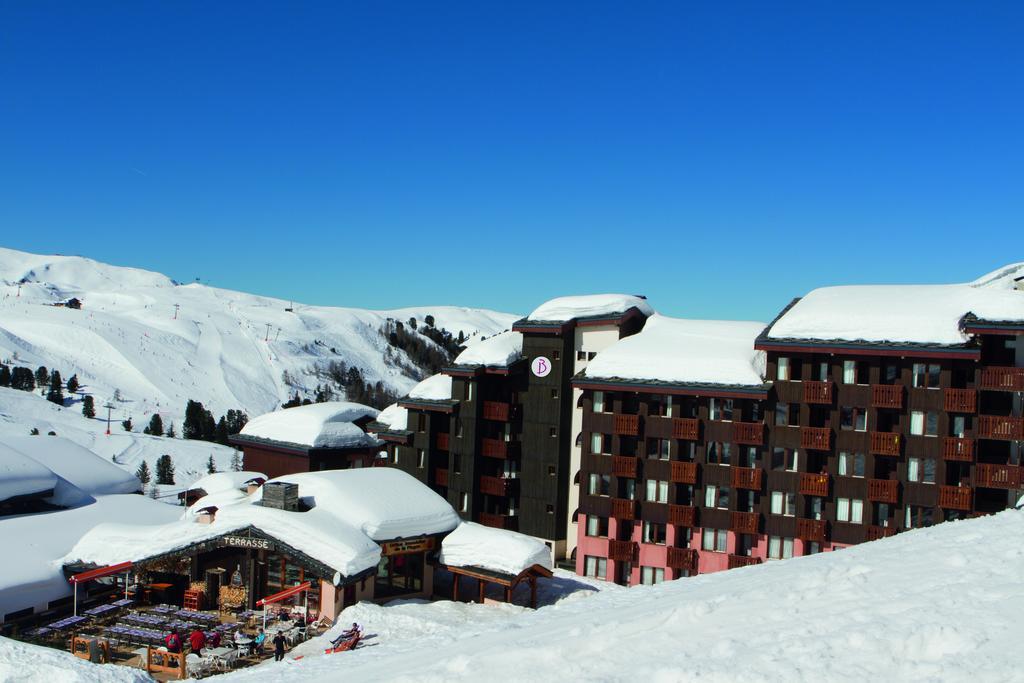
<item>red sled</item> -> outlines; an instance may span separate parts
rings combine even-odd
[[[337,646],[325,649],[325,654],[339,653],[351,650],[356,648],[361,639],[361,634],[358,633],[349,639],[342,642]]]

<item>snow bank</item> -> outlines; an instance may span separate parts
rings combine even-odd
[[[4,438],[4,443],[31,458],[83,492],[95,496],[139,492],[143,487],[137,477],[87,449],[66,438],[47,436],[9,436]]]
[[[385,408],[377,417],[376,421],[387,426],[390,430],[406,430],[408,422],[408,410],[395,403]]]
[[[644,298],[632,295],[616,294],[598,294],[592,295],[558,297],[543,304],[528,316],[528,320],[562,322],[581,318],[622,313],[634,307],[649,316],[655,312]]]
[[[965,343],[970,338],[959,329],[960,320],[969,312],[982,319],[1002,321],[1024,321],[1024,292],[1012,288],[1014,277],[1019,277],[1024,267],[1018,264],[1002,268],[970,284],[936,285],[886,285],[826,287],[813,290],[790,309],[770,328],[768,336],[774,339],[801,339],[912,343],[953,345]]]
[[[49,491],[56,487],[58,478],[52,471],[22,453],[0,443],[0,502],[15,497],[37,494]]]
[[[514,362],[522,357],[523,338],[521,332],[505,331],[487,339],[482,340],[465,350],[455,359],[454,364],[459,365],[507,366]]]
[[[698,383],[734,385],[762,385],[765,371],[765,353],[754,350],[754,340],[764,328],[764,323],[752,322],[677,319],[656,314],[649,318],[641,333],[621,339],[597,355],[584,371],[587,379],[618,379],[680,383]]]
[[[379,413],[376,409],[359,404],[347,402],[327,402],[284,409],[262,415],[248,422],[241,431],[240,435],[309,447],[328,448],[348,448],[379,445],[378,441],[352,422],[364,417],[376,418]]]
[[[22,683],[52,683],[57,680],[63,683],[152,683],[152,678],[144,672],[131,667],[94,664],[73,656],[70,652],[32,645],[0,636],[0,681],[18,681]]]
[[[443,564],[458,567],[478,567],[498,572],[516,575],[535,565],[541,565],[548,570],[552,569],[551,552],[544,543],[530,536],[502,529],[493,528],[470,522],[463,522],[443,540],[439,561]]]
[[[450,400],[452,396],[452,379],[449,375],[437,374],[423,380],[412,389],[408,394],[408,398],[427,400]]]

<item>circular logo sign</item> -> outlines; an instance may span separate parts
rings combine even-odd
[[[551,371],[551,363],[548,358],[541,356],[536,358],[532,361],[531,368],[534,375],[540,378],[546,377]]]

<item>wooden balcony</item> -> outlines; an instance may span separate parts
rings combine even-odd
[[[761,423],[733,422],[733,441],[738,444],[753,445],[762,445],[764,442],[765,425]]]
[[[968,487],[944,486],[939,486],[938,506],[945,509],[968,511],[972,510],[972,489]]]
[[[673,483],[684,484],[696,484],[697,480],[697,464],[693,462],[673,461],[669,464],[671,465],[670,478]]]
[[[615,498],[611,500],[611,517],[623,520],[635,520],[637,517],[637,502],[634,500]]]
[[[670,504],[668,507],[668,523],[675,526],[690,527],[696,526],[696,508],[692,506],[678,505]]]
[[[942,456],[944,460],[971,462],[974,460],[974,440],[965,438],[947,437],[943,439]]]
[[[980,463],[975,466],[975,485],[979,487],[1003,489],[1021,489],[1021,467],[1014,465],[1005,465]]]
[[[610,539],[608,545],[608,559],[619,562],[637,562],[639,555],[639,545],[635,542]]]
[[[866,537],[868,541],[877,540],[881,538],[888,537],[895,535],[896,529],[892,527],[885,527],[874,525],[866,526]]]
[[[800,427],[800,447],[809,450],[830,450],[831,446],[831,430],[828,428]]]
[[[517,530],[517,518],[509,515],[486,513],[482,512],[478,514],[478,522],[482,525],[490,527],[511,530]]]
[[[687,548],[679,548],[670,546],[667,550],[667,566],[676,570],[684,570],[690,572],[691,574],[696,572],[698,565],[698,554],[695,549]]]
[[[899,433],[883,432],[877,432],[871,431],[870,435],[869,450],[871,454],[875,455],[894,456],[898,457],[900,454],[900,445],[901,437]]]
[[[1011,391],[1019,392],[1024,391],[1024,367],[986,367],[981,370],[979,387],[984,390]]]
[[[447,469],[437,468],[434,471],[434,481],[435,485],[444,487],[448,487],[449,476],[448,478],[449,472]]]
[[[904,387],[901,385],[885,385],[875,384],[871,386],[871,393],[870,406],[874,408],[895,409],[899,409],[903,407]]]
[[[519,480],[512,478],[508,478],[488,476],[482,476],[479,478],[480,492],[484,494],[502,497],[507,497],[512,494],[516,485]]]
[[[898,503],[898,480],[867,479],[867,498],[869,502],[875,502],[893,504]]]
[[[974,414],[977,409],[977,393],[975,389],[958,389],[948,388],[944,390],[944,408],[945,412],[965,413]]]
[[[798,492],[803,495],[822,497],[827,497],[829,493],[830,476],[826,474],[812,473],[801,473],[800,475]]]
[[[518,454],[519,443],[515,442],[510,442],[499,439],[491,439],[485,438],[481,440],[481,455],[488,457],[500,459],[507,459]]]
[[[730,529],[736,533],[757,534],[759,529],[760,514],[753,512],[732,512],[730,520]]]
[[[761,558],[736,555],[729,555],[727,567],[729,569],[733,569],[760,564],[764,561]]]
[[[639,415],[632,415],[616,414],[614,418],[613,430],[615,435],[636,436],[639,434]]]
[[[831,405],[833,398],[833,383],[830,381],[803,381],[803,402],[810,404],[820,404]]]
[[[827,523],[822,520],[818,520],[799,518],[796,521],[796,535],[799,539],[810,542],[825,543],[827,536]]]
[[[447,452],[450,447],[450,434],[446,432],[441,432],[436,434],[435,439],[435,446],[438,450]]]
[[[509,421],[512,414],[511,406],[509,403],[492,401],[483,401],[482,406],[482,415],[483,419],[506,422]]]
[[[1024,440],[1024,417],[980,415],[978,426],[978,437],[996,440]]]
[[[612,474],[617,477],[632,479],[637,478],[638,464],[638,459],[634,456],[612,456]]]
[[[732,487],[739,489],[744,489],[760,491],[762,483],[762,470],[757,468],[732,467]]]
[[[672,438],[695,441],[699,440],[700,422],[697,418],[674,418],[672,424]]]

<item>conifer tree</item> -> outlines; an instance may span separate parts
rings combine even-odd
[[[217,472],[216,465],[212,454],[210,454],[208,458],[207,465],[207,470],[208,474],[212,474]]]
[[[230,467],[232,471],[243,471],[243,465],[239,450],[235,450],[232,454],[230,463]]]
[[[49,372],[45,366],[40,366],[35,373],[35,382],[37,386],[42,387],[46,387],[49,383]]]
[[[92,396],[87,396],[82,399],[82,414],[86,417],[96,417],[96,407],[93,403]]]
[[[157,436],[162,436],[164,433],[162,419],[158,413],[154,413],[147,428],[148,432],[147,433]]]
[[[63,405],[64,398],[63,391],[63,383],[59,372],[55,370],[50,377],[50,389],[46,396],[47,400],[58,405]]]
[[[130,417],[121,423],[124,430],[130,433],[133,429],[133,424]]]
[[[169,455],[165,454],[159,457],[156,462],[156,483],[163,485],[170,485],[174,484],[174,476],[175,472],[172,460]]]
[[[11,371],[9,367],[5,365],[0,365],[0,387],[10,387],[11,383]]]
[[[15,367],[12,371],[11,388],[26,391],[32,391],[35,387],[35,378],[31,370],[26,367]]]
[[[176,434],[173,422],[171,422],[168,427],[164,435],[169,438],[176,438]]]
[[[80,385],[77,376],[77,374],[73,374],[67,382],[67,391],[72,394],[77,393],[78,389]]]
[[[146,461],[142,461],[135,474],[136,476],[145,487],[151,480],[151,473],[148,465]]]

